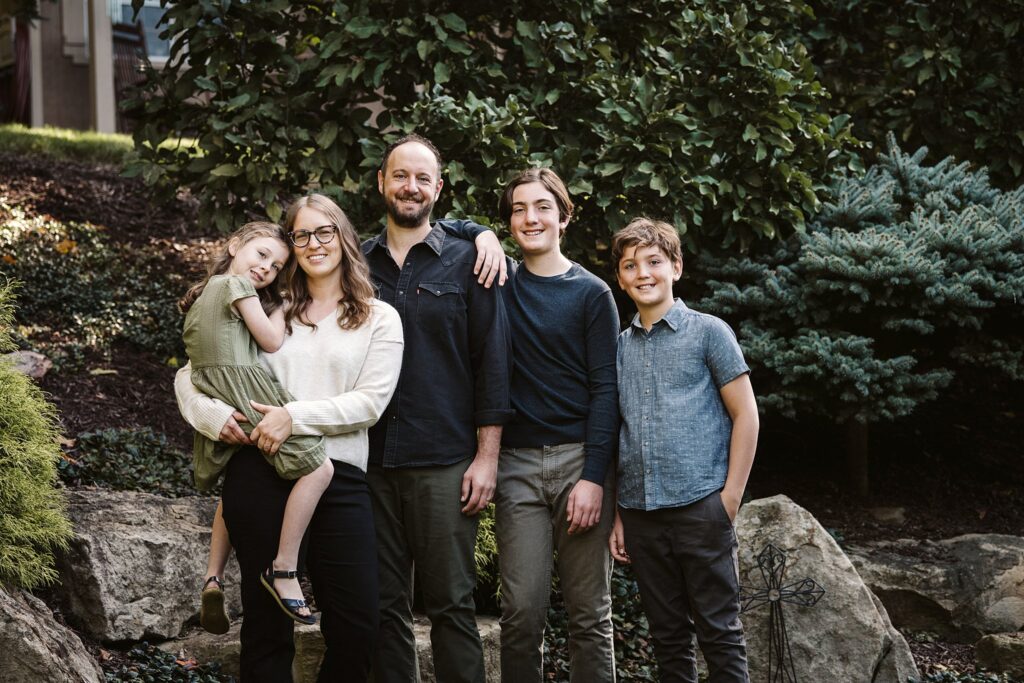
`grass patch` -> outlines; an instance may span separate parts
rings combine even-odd
[[[19,124],[0,125],[0,149],[15,154],[39,154],[54,158],[81,162],[107,164],[121,166],[126,156],[134,147],[131,136],[120,134],[108,134],[49,127],[37,128],[29,128]]]

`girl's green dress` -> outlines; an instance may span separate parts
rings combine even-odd
[[[239,425],[249,434],[263,416],[250,406],[250,399],[266,405],[281,406],[293,400],[259,362],[257,344],[241,317],[232,307],[234,301],[258,295],[248,278],[232,275],[217,275],[210,278],[202,293],[187,312],[184,325],[184,342],[192,367],[192,381],[198,390],[211,397],[216,398],[244,413],[250,422]],[[295,479],[313,471],[322,464],[326,456],[322,436],[292,436],[284,442],[275,456],[263,455],[283,479]],[[197,432],[194,439],[194,472],[196,485],[201,490],[207,490],[215,484],[230,458],[238,447],[210,439]]]

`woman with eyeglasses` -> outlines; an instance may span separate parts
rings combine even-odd
[[[222,496],[224,521],[241,570],[241,594],[244,618],[241,634],[241,680],[246,681],[291,681],[293,621],[281,606],[283,599],[301,598],[301,588],[289,585],[289,569],[273,567],[292,482],[280,477],[260,453],[274,456],[290,436],[320,436],[335,471],[309,522],[306,562],[326,646],[319,681],[366,681],[378,625],[378,580],[376,540],[365,472],[368,455],[367,428],[381,416],[396,386],[402,358],[403,336],[399,318],[394,309],[376,299],[355,231],[341,209],[326,196],[312,195],[296,200],[285,217],[285,231],[293,247],[293,257],[285,269],[287,308],[285,319],[287,333],[278,351],[260,354],[260,361],[295,400],[279,407],[252,403],[262,417],[248,437],[240,424],[249,421],[242,412],[195,390],[189,366],[180,371],[174,385],[183,417],[204,436],[242,446],[226,464]]]

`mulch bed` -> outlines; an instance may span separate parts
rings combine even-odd
[[[933,641],[917,640],[912,638],[907,640],[912,654],[921,674],[925,675],[950,670],[963,674],[972,674],[976,672],[974,653],[974,646],[970,645]]]
[[[181,449],[190,452],[192,440],[192,431],[179,415],[173,392],[174,370],[150,354],[136,349],[122,347],[114,350],[109,361],[99,360],[86,363],[86,368],[74,373],[48,374],[39,384],[58,408],[65,434],[72,436],[85,432],[111,428],[146,427],[166,434],[169,441]],[[100,370],[104,374],[92,374]]]
[[[121,239],[133,242],[144,242],[153,238],[161,240],[186,240],[195,232],[197,203],[184,193],[168,205],[157,204],[141,180],[122,177],[118,169],[110,166],[54,160],[44,156],[0,154],[0,196],[33,214],[49,215],[61,221],[86,222],[109,227]]]
[[[31,214],[48,215],[63,222],[87,222],[106,227],[114,238],[163,255],[167,269],[188,273],[191,279],[198,279],[204,273],[206,261],[218,246],[219,236],[196,228],[197,202],[184,192],[167,204],[155,203],[141,180],[122,177],[115,167],[57,160],[35,155],[22,156],[0,153],[0,199]],[[183,450],[191,450],[192,432],[179,416],[172,388],[175,370],[145,350],[119,346],[108,358],[89,358],[81,370],[48,375],[40,383],[60,411],[62,425],[67,436],[105,428],[148,427],[166,434],[169,440]]]

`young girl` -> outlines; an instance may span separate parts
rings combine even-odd
[[[246,433],[258,423],[266,406],[283,406],[292,399],[265,370],[257,357],[257,346],[268,354],[277,351],[283,343],[286,325],[284,304],[276,278],[292,255],[284,231],[274,223],[254,222],[244,225],[229,238],[226,249],[211,263],[207,277],[189,290],[179,305],[185,314],[184,340],[192,368],[191,380],[198,390],[238,408],[247,416]],[[297,480],[287,500],[276,559],[260,579],[279,606],[295,621],[308,624],[316,623],[305,603],[296,575],[299,545],[321,495],[330,483],[334,472],[320,436],[296,436],[285,441],[277,452],[263,455],[282,478]],[[208,632],[220,634],[229,630],[224,605],[222,576],[231,548],[219,503],[213,524],[208,568],[201,599],[200,623]],[[197,487],[204,491],[214,485],[238,447],[215,441],[197,433],[194,442],[194,470]]]

